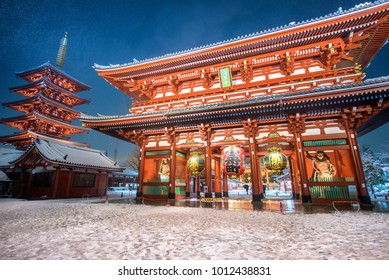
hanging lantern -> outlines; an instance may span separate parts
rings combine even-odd
[[[222,160],[223,172],[228,175],[233,175],[237,176],[243,174],[245,169],[244,170],[245,153],[243,149],[239,147],[234,146],[230,146],[222,150],[221,156],[222,154]]]
[[[281,154],[281,149],[277,147],[272,147],[268,149],[269,153],[265,155],[264,159],[263,157],[264,163],[266,168],[272,171],[277,174],[282,174],[282,170],[286,168],[287,167],[287,163],[288,161],[286,156],[282,153]]]
[[[205,159],[202,157],[200,152],[193,152],[192,151],[191,156],[188,160],[188,168],[192,176],[199,176],[203,174],[205,169]]]

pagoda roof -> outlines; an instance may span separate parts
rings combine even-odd
[[[65,111],[69,112],[75,115],[80,115],[79,111],[75,110],[68,106],[64,104],[51,99],[42,94],[43,93],[38,93],[38,94],[32,97],[14,101],[2,103],[3,106],[14,109],[20,111],[18,108],[20,106],[36,103],[36,102],[41,103],[49,104],[52,106],[62,110]]]
[[[9,88],[10,91],[20,94],[24,96],[31,96],[35,95],[39,93],[41,89],[51,88],[53,90],[65,96],[73,101],[71,106],[73,106],[85,104],[89,104],[90,102],[89,100],[82,98],[75,94],[65,89],[60,87],[49,80],[45,77],[42,77],[42,78],[36,81],[23,85]],[[34,88],[40,89],[38,90],[34,90]]]
[[[285,120],[289,114],[303,113],[312,118],[316,118],[320,115],[340,114],[344,108],[360,105],[362,100],[364,105],[375,105],[383,100],[389,100],[389,76],[365,80],[358,84],[345,84],[334,86],[327,86],[300,92],[291,92],[280,95],[274,94],[271,96],[262,96],[243,100],[226,102],[209,105],[210,104],[155,112],[148,112],[140,114],[130,114],[118,116],[89,116],[82,113],[80,118],[84,125],[102,132],[117,137],[121,137],[115,132],[120,129],[134,131],[140,129],[161,129],[167,126],[185,127],[197,129],[195,126],[201,122],[221,122],[230,123],[250,118],[258,118],[259,121],[264,122],[268,121],[281,122]],[[389,118],[386,118],[381,124],[385,123]]]
[[[7,143],[13,145],[18,147],[16,148],[25,148],[32,144],[33,141],[39,137],[39,138],[52,141],[56,141],[64,144],[71,145],[88,148],[90,145],[83,143],[72,141],[67,136],[66,138],[58,137],[54,135],[50,135],[29,130],[25,131],[19,132],[9,135],[0,136],[0,142],[5,143]]]
[[[0,148],[0,168],[3,169],[7,169],[12,165],[9,163],[15,160],[20,157],[23,153],[23,151],[12,149],[8,149]]]
[[[74,92],[79,92],[92,89],[91,88],[91,87],[85,84],[74,78],[62,70],[58,69],[58,68],[53,66],[50,62],[47,62],[43,64],[33,68],[18,72],[15,73],[16,76],[21,78],[27,81],[32,81],[30,78],[36,74],[39,73],[55,73],[65,79],[75,84],[76,88]]]
[[[119,166],[118,164],[107,157],[103,151],[71,145],[45,139],[37,138],[29,148],[18,158],[10,163],[18,166],[35,164],[42,162],[41,159],[52,165],[58,165],[62,167],[75,167],[116,172],[124,171],[124,168]]]
[[[61,121],[61,120],[47,116],[35,111],[30,112],[30,113],[18,116],[8,118],[4,118],[0,119],[0,123],[6,124],[13,127],[12,123],[19,122],[28,122],[34,120],[39,120],[39,121],[54,124],[60,127],[64,127],[71,130],[73,134],[89,132],[89,128],[85,128],[73,125],[69,123]]]
[[[359,137],[364,135],[385,124],[389,122],[389,108],[385,108],[380,111],[380,113],[373,116],[366,122],[361,125],[361,127],[359,127],[357,131]]]
[[[365,28],[376,28],[378,23],[389,14],[389,4],[387,0],[376,1],[360,4],[348,10],[339,9],[335,12],[328,15],[297,23],[293,22],[283,26],[242,36],[236,38],[202,46],[179,52],[166,54],[161,56],[128,63],[104,66],[95,63],[93,68],[109,81],[119,74],[128,78],[135,77],[157,75],[191,69],[252,56],[257,54],[270,52],[281,49],[286,49],[302,45],[306,45],[351,35]],[[375,43],[353,50],[353,56],[358,58],[352,64],[359,63],[364,69],[387,39],[387,28],[377,28],[374,37],[369,39]]]
[[[126,166],[123,172],[113,172],[112,175],[116,176],[120,176],[124,177],[127,176],[132,177],[130,176],[136,177],[138,176],[138,172],[134,170],[130,169],[127,167]]]

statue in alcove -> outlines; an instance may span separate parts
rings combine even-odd
[[[169,181],[170,177],[170,164],[168,159],[167,158],[163,158],[161,163],[160,166],[159,171],[160,179],[162,182],[166,182]]]
[[[334,178],[336,174],[336,169],[334,165],[332,163],[328,155],[323,151],[316,151],[315,156],[313,156],[308,152],[306,152],[306,156],[310,159],[312,160],[312,165],[314,170],[313,179],[316,181],[333,181]]]

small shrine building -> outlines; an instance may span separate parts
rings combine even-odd
[[[109,174],[125,170],[115,162],[106,156],[102,151],[89,148],[75,146],[49,140],[37,138],[21,155],[10,163],[20,169],[28,169],[31,171],[24,174],[28,181],[26,185],[25,196],[30,199],[46,197],[47,198],[67,198],[89,196],[101,196],[105,195],[108,184]]]
[[[333,201],[358,201],[365,204],[371,204],[362,167],[357,138],[384,123],[388,120],[389,77],[366,79],[363,72],[389,38],[389,4],[386,0],[363,4],[325,16],[189,50],[121,65],[106,66],[94,65],[95,69],[100,76],[134,100],[129,114],[116,116],[81,116],[84,126],[140,146],[140,157],[138,197],[173,198],[191,197],[199,191],[200,181],[204,181],[205,198],[228,196],[227,176],[246,176],[246,180],[252,184],[252,202],[261,202],[267,177],[274,174],[283,174],[285,169],[290,170],[290,178],[293,197],[305,203],[327,203]]]

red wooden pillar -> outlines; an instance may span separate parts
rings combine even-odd
[[[31,196],[33,180],[33,176],[34,176],[32,172],[30,170],[29,174],[27,186],[26,194],[28,198]]]
[[[211,142],[212,130],[209,124],[203,125],[205,124],[201,124],[198,128],[201,136],[202,141],[204,141],[205,149],[205,174],[204,172],[205,185],[206,189],[204,190],[205,197],[208,198],[212,198],[212,153]],[[208,190],[207,192],[206,190],[207,188]]]
[[[26,170],[25,168],[21,168],[22,170],[19,176],[19,180],[23,185],[22,191],[22,195],[23,197],[27,196],[28,190],[28,182],[29,174]]]
[[[138,186],[137,190],[136,197],[142,197],[143,195],[143,181],[145,165],[145,145],[144,141],[141,143],[140,154],[139,170],[138,175]]]
[[[290,120],[291,124],[295,142],[295,154],[297,159],[298,171],[299,180],[301,185],[302,201],[304,203],[311,203],[311,197],[309,189],[308,180],[306,169],[306,164],[304,151],[303,149],[302,138],[301,134],[304,129],[304,120],[300,118],[299,114],[295,116],[295,120]]]
[[[251,170],[252,186],[252,196],[253,202],[260,202],[263,197],[263,192],[262,181],[260,178],[260,168],[258,159],[257,154],[257,146],[256,141],[254,137],[250,137],[249,139],[249,143],[250,165]]]
[[[222,198],[221,183],[221,173],[220,158],[218,157],[214,159],[215,161],[215,198]]]
[[[263,186],[263,180],[261,166],[259,157],[257,155],[256,159],[258,166],[258,174],[259,186],[258,184],[260,194],[262,199],[263,198],[265,197],[265,194]]]
[[[371,200],[366,187],[366,180],[364,174],[363,168],[357,141],[356,136],[355,129],[350,127],[350,122],[346,116],[343,116],[347,138],[349,144],[351,156],[352,156],[355,174],[356,178],[358,197],[360,201],[365,204],[371,204]]]
[[[258,158],[257,153],[257,145],[255,137],[257,136],[258,132],[258,125],[255,120],[247,119],[248,120],[243,122],[244,132],[245,137],[249,138],[249,152],[250,164],[252,184],[252,198],[253,202],[260,202],[263,197],[263,189],[262,182],[260,174],[260,167]]]
[[[205,185],[208,189],[208,191],[204,190],[204,194],[206,198],[212,198],[212,154],[212,150],[210,144],[210,138],[209,136],[206,142],[205,153]]]
[[[189,150],[186,155],[186,159],[185,172],[185,178],[186,190],[185,197],[190,197],[191,189],[190,182],[190,178],[191,178],[188,166],[188,160],[190,156]]]
[[[298,171],[298,166],[296,158],[296,156],[294,155],[289,158],[291,172],[290,173],[291,177],[292,189],[293,198],[299,201],[301,193],[300,194],[301,190],[299,187],[300,185],[298,180],[299,180],[297,173]]]
[[[66,197],[69,197],[70,195],[71,188],[73,184],[74,175],[74,171],[71,169],[69,169],[68,181],[66,187]]]
[[[304,152],[302,148],[302,143],[301,134],[296,132],[295,137],[295,144],[297,157],[299,174],[301,186],[302,198],[302,202],[305,203],[311,203],[311,197],[308,184],[308,181],[306,169],[306,165]]]
[[[59,183],[60,172],[60,168],[55,168],[54,177],[53,179],[52,190],[51,198],[56,198],[58,185]]]
[[[105,192],[108,179],[108,173],[107,175],[103,174],[104,173],[100,171],[96,174],[96,178],[95,187],[96,191],[95,195],[102,196],[104,193]]]
[[[195,177],[195,191],[197,194],[197,198],[201,198],[200,182],[200,176],[196,176],[198,177]]]
[[[172,131],[170,141],[171,147],[170,166],[170,172],[169,191],[169,199],[175,199],[176,189],[176,148],[175,133],[173,132]]]
[[[229,196],[228,191],[228,177],[227,175],[223,173],[223,197],[227,197]]]

